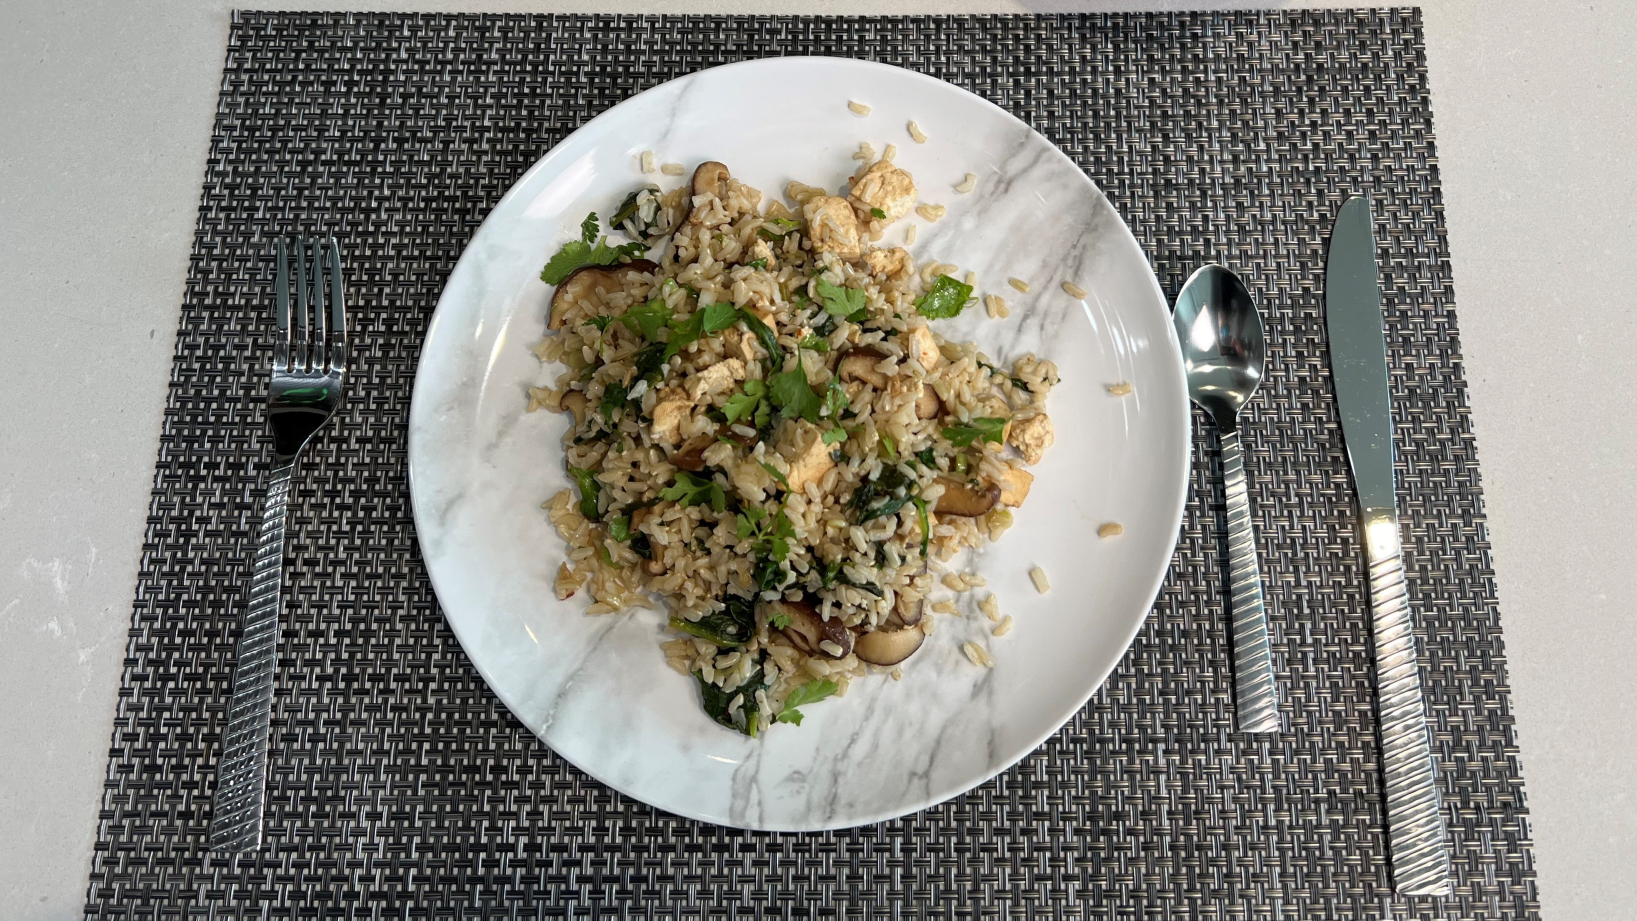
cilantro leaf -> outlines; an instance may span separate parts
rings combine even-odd
[[[752,417],[761,404],[766,393],[766,384],[759,380],[751,379],[745,381],[740,392],[729,397],[722,408],[725,417],[730,424]]]
[[[600,331],[605,331],[615,318],[609,315],[598,315],[589,318],[586,322],[593,326]]]
[[[832,445],[845,440],[848,438],[848,433],[842,428],[838,426],[824,432],[822,436],[823,443],[827,445]]]
[[[647,253],[649,247],[640,241],[610,247],[606,240],[597,238],[597,215],[592,211],[581,225],[581,239],[568,241],[547,263],[541,273],[541,280],[551,285],[559,285],[575,270],[588,265],[614,265],[622,258],[636,258]]]
[[[570,466],[568,470],[569,475],[575,480],[581,495],[579,510],[583,517],[595,522],[600,516],[598,508],[598,498],[601,487],[600,481],[596,478],[596,471]]]
[[[889,436],[883,434],[879,436],[879,452],[883,459],[891,463],[897,463],[899,458],[896,448],[896,440]]]
[[[980,417],[970,420],[970,424],[950,426],[943,429],[943,436],[957,447],[967,447],[975,441],[985,441],[1000,444],[1002,440],[1002,435],[1008,419],[993,417]]]
[[[668,323],[673,312],[669,305],[662,299],[655,297],[643,303],[634,305],[628,309],[622,320],[633,332],[641,335],[650,342],[657,341],[658,331]]]
[[[837,378],[832,378],[826,390],[821,415],[837,420],[842,412],[850,408],[850,400]]]
[[[872,207],[870,210],[870,214],[877,219],[885,219],[887,215],[886,215],[885,211],[877,207]]]
[[[772,374],[768,380],[769,393],[773,403],[780,408],[781,418],[802,418],[816,423],[822,402],[809,384],[804,367],[797,361],[794,371]]]
[[[774,627],[780,629],[789,626],[790,618],[788,614],[781,612],[772,615],[769,619],[769,623]]]
[[[734,324],[739,318],[741,312],[730,302],[717,302],[704,307],[700,312],[702,319],[702,334],[709,334],[726,329]]]
[[[765,258],[759,258],[759,259],[746,263],[742,263],[742,266],[753,269],[765,269],[768,264],[768,260]]]
[[[862,289],[849,288],[836,285],[821,276],[814,281],[819,298],[827,313],[852,320],[852,317],[863,311],[867,317],[866,294]]]
[[[775,467],[766,461],[760,462],[760,466],[782,486],[788,492],[792,490],[786,477]]]
[[[798,347],[821,353],[827,353],[830,349],[830,344],[826,338],[813,334],[809,334],[798,343]]]
[[[616,541],[624,542],[629,540],[631,536],[630,521],[629,516],[619,516],[609,520],[608,525],[609,536]]]
[[[820,701],[834,695],[839,688],[836,682],[826,679],[815,679],[793,689],[786,699],[784,705],[776,718],[777,722],[798,725],[802,723],[803,715],[797,707]]]
[[[933,284],[931,289],[914,302],[916,307],[921,314],[929,319],[952,318],[959,315],[972,297],[973,288],[949,275],[940,275]]]
[[[707,504],[719,513],[725,510],[726,498],[722,487],[712,479],[696,476],[686,471],[677,471],[675,483],[660,492],[660,498],[669,501],[674,501],[684,507]]]

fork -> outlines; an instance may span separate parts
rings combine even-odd
[[[274,465],[269,478],[248,601],[236,647],[232,692],[209,830],[210,849],[224,852],[252,851],[261,845],[270,721],[278,641],[286,508],[295,460],[305,445],[342,404],[346,380],[348,351],[339,247],[335,239],[306,241],[281,237],[276,240],[275,315],[277,325],[268,398],[268,418],[273,438]],[[295,310],[291,310],[291,288],[295,289]],[[310,250],[311,278],[305,262]],[[286,245],[293,247],[293,263]]]

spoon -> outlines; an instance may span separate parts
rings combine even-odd
[[[1186,281],[1177,298],[1173,320],[1182,351],[1191,400],[1212,416],[1220,434],[1227,521],[1232,613],[1232,649],[1238,729],[1243,732],[1274,732],[1280,729],[1267,619],[1237,418],[1262,381],[1265,352],[1262,321],[1252,296],[1236,273],[1220,265],[1203,265]]]

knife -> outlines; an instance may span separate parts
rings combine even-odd
[[[1383,320],[1370,199],[1356,196],[1345,201],[1335,222],[1328,253],[1325,304],[1333,379],[1347,452],[1359,503],[1368,570],[1381,752],[1385,779],[1387,821],[1392,878],[1396,893],[1411,895],[1449,895],[1451,870],[1443,815],[1419,675],[1416,648],[1406,590],[1394,476],[1394,451]]]

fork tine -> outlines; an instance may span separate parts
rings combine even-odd
[[[308,367],[308,329],[309,289],[306,274],[304,239],[298,236],[293,238],[296,298],[296,310],[293,320],[294,342],[292,368],[297,371],[306,371]]]
[[[308,242],[312,252],[312,317],[313,333],[311,345],[311,369],[316,372],[323,372],[327,364],[326,348],[327,322],[325,303],[323,254],[323,244],[321,239],[315,239]]]
[[[288,263],[285,237],[281,236],[276,239],[276,269],[274,282],[275,292],[275,319],[278,332],[274,347],[274,367],[278,370],[288,369],[290,353],[290,316]]]
[[[330,366],[334,371],[346,371],[347,352],[347,330],[344,304],[342,272],[338,243],[332,235],[328,240],[330,294],[332,317],[330,327]]]

